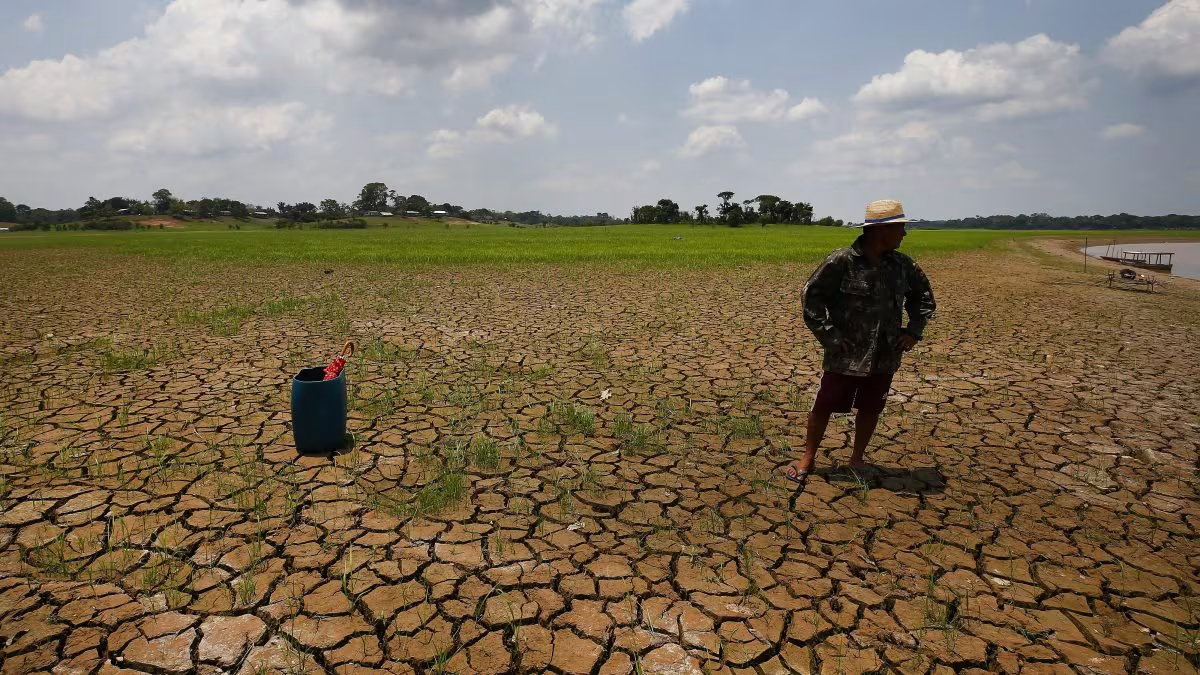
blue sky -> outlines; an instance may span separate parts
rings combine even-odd
[[[817,213],[855,221],[873,198],[899,198],[913,217],[939,218],[998,213],[1199,213],[1200,190],[1200,0],[204,0],[7,0],[0,4],[0,196],[33,206],[74,207],[90,196],[148,196],[162,186],[185,198],[224,196],[260,204],[332,198],[351,202],[365,182],[383,181],[398,192],[474,207],[627,215],[631,206],[670,197],[686,208],[719,202],[715,193],[729,189],[745,199],[764,193],[813,203]]]

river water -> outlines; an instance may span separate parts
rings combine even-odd
[[[1174,253],[1172,275],[1200,280],[1200,242],[1173,242],[1169,243],[1129,243],[1112,245],[1089,246],[1085,252],[1090,256],[1098,258],[1103,255],[1112,255],[1120,258],[1120,251],[1137,251],[1170,252]]]

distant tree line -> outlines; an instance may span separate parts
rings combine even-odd
[[[622,223],[659,224],[709,224],[736,227],[750,225],[785,224],[841,226],[843,221],[827,217],[815,220],[812,204],[801,201],[792,202],[767,193],[739,202],[732,191],[719,192],[715,214],[706,203],[687,210],[671,199],[660,199],[656,204],[635,206],[629,218],[616,218],[606,213],[573,216],[549,215],[537,210],[518,212],[480,208],[469,210],[448,202],[437,204],[419,194],[401,195],[380,181],[366,184],[351,204],[328,198],[319,202],[279,203],[270,208],[225,198],[179,199],[166,188],[155,191],[148,200],[126,197],[113,197],[103,200],[91,196],[81,207],[56,210],[29,207],[0,197],[0,222],[16,229],[132,229],[139,226],[127,217],[160,215],[181,218],[275,218],[278,227],[295,227],[310,223],[317,227],[357,228],[366,226],[360,217],[385,214],[428,217],[445,215],[485,223],[507,223],[520,226],[559,227],[601,226]],[[1200,215],[1137,216],[1126,214],[1062,217],[1036,213],[924,221],[922,226],[931,229],[1095,230],[1200,229]]]
[[[22,204],[15,205],[0,196],[0,223],[15,223],[18,229],[132,229],[137,226],[126,219],[132,216],[167,215],[185,219],[190,217],[209,218],[224,216],[246,219],[253,215],[268,216],[262,207],[224,198],[209,198],[187,201],[176,198],[168,189],[160,189],[154,193],[149,201],[128,197],[113,197],[103,200],[91,197],[79,208],[54,210],[35,208]]]
[[[1126,230],[1149,229],[1200,229],[1200,216],[1183,215],[1149,216],[1137,216],[1125,213],[1106,216],[1098,215],[1066,217],[1049,215],[1044,213],[1033,214],[980,216],[961,219],[924,221],[920,227],[928,229],[973,229],[1026,230],[1058,229],[1069,230]]]
[[[581,227],[610,225],[624,222],[603,212],[592,215],[566,216],[545,214],[538,210],[521,212],[505,211],[497,211],[483,208],[466,211],[462,216],[475,222],[488,223],[508,223],[524,226],[539,227],[551,226],[560,227]]]
[[[827,217],[814,222],[812,204],[804,202],[792,202],[773,195],[765,194],[738,202],[731,191],[724,191],[716,195],[721,201],[715,214],[711,214],[709,204],[699,205],[690,210],[684,210],[672,199],[662,199],[653,205],[635,206],[628,222],[644,224],[669,224],[680,223],[703,224],[719,224],[735,227],[752,224],[792,224],[841,226],[844,222]]]

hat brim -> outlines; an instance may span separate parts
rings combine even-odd
[[[848,225],[845,227],[856,228],[863,228],[888,225],[896,223],[905,223],[920,222],[916,219],[912,219],[905,217],[899,217],[880,221],[857,223]]]

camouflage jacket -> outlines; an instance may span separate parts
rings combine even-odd
[[[831,253],[814,272],[804,287],[803,310],[805,323],[825,349],[824,371],[853,375],[893,373],[899,369],[902,353],[896,344],[901,334],[906,333],[919,340],[928,321],[934,317],[936,306],[929,281],[917,264],[908,256],[894,251],[885,254],[879,265],[873,265],[864,252],[861,237],[851,246]],[[903,324],[905,311],[909,319],[907,328]],[[843,351],[837,350],[840,343],[847,348]]]

